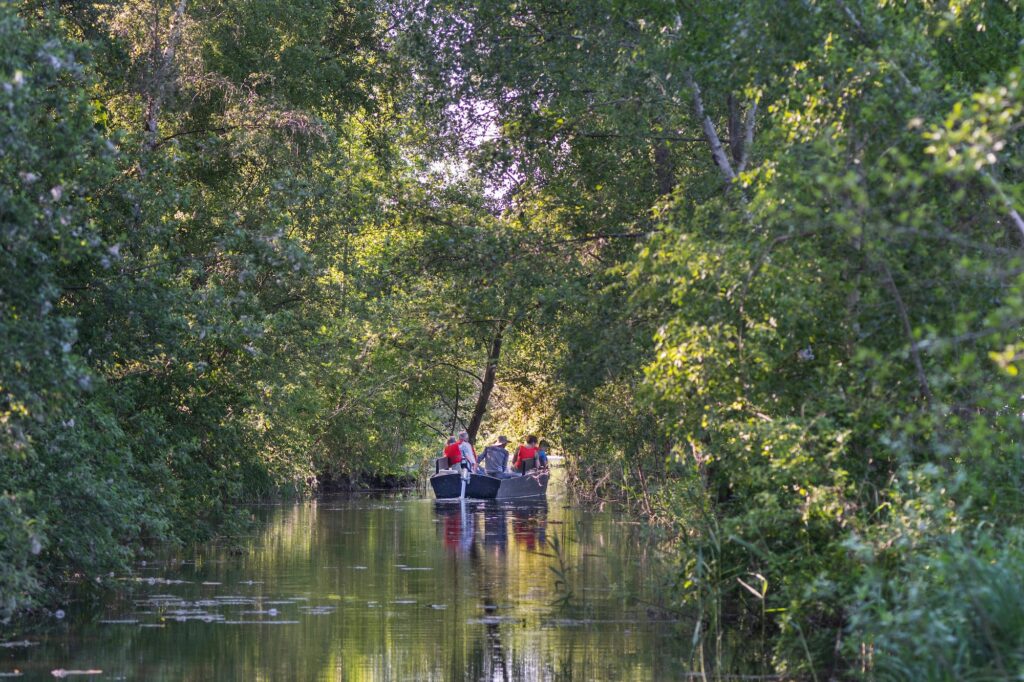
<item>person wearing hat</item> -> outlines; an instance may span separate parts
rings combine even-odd
[[[485,448],[479,459],[479,463],[485,465],[485,470],[488,475],[499,478],[509,478],[513,475],[507,471],[509,457],[510,455],[506,447],[509,439],[503,435],[498,437],[495,443]]]

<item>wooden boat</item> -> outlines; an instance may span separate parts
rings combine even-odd
[[[471,499],[492,499],[503,500],[539,498],[545,498],[550,474],[549,470],[530,467],[524,475],[507,478],[499,478],[485,474],[471,474],[465,485],[465,497]],[[448,468],[447,458],[437,458],[435,462],[435,474],[429,479],[436,499],[459,499],[463,494],[463,483],[460,470]]]
[[[524,499],[546,499],[546,492],[551,472],[547,469],[531,468],[524,475],[500,480],[500,485],[495,499],[499,500]]]

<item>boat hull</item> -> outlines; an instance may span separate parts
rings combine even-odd
[[[455,499],[460,497],[462,488],[460,475],[456,472],[450,471],[443,471],[432,476],[430,480],[436,499]],[[500,480],[484,475],[472,474],[466,486],[466,497],[473,499],[495,499],[499,491]]]
[[[495,499],[501,500],[538,498],[545,498],[550,475],[548,469],[532,469],[522,476],[502,480]]]
[[[549,477],[549,471],[545,469],[534,469],[521,476],[505,479],[499,479],[488,475],[472,474],[466,486],[465,497],[472,499],[495,499],[502,500],[540,498],[545,498]],[[429,478],[436,499],[456,499],[460,497],[462,488],[459,473],[449,470],[443,470]]]

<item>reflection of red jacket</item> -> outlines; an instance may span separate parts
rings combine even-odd
[[[533,551],[537,545],[537,525],[535,521],[528,519],[518,519],[513,516],[512,525],[513,534],[518,544],[522,545],[527,551]]]
[[[444,449],[444,454],[448,460],[449,466],[452,466],[461,462],[462,458],[461,452],[459,448],[460,442],[447,445]]]
[[[518,448],[513,464],[514,466],[526,460],[535,458],[537,452],[539,448],[535,446],[522,445]]]

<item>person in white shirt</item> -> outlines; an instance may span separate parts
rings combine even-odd
[[[477,471],[477,460],[475,451],[469,440],[468,432],[462,431],[458,433],[459,443],[459,448],[463,458],[463,461],[468,463],[470,471],[474,473]]]

